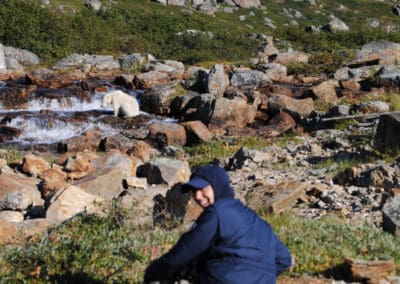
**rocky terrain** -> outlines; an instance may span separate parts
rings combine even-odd
[[[195,158],[186,153],[184,148],[224,140],[227,146],[238,138],[249,137],[270,140],[270,144],[260,149],[243,147],[230,157],[216,157],[215,162],[227,169],[238,197],[254,209],[274,213],[290,210],[300,217],[314,219],[330,213],[344,217],[350,222],[370,223],[390,233],[398,235],[400,222],[399,167],[394,157],[399,147],[399,116],[385,97],[399,95],[399,44],[384,41],[372,42],[358,51],[356,59],[336,71],[334,79],[288,75],[285,65],[291,62],[306,62],[309,55],[299,52],[278,52],[269,38],[253,62],[254,67],[241,67],[216,64],[209,69],[195,66],[184,66],[180,61],[158,60],[150,55],[132,54],[119,57],[74,54],[58,62],[50,68],[34,68],[28,72],[24,66],[37,65],[36,56],[26,51],[0,47],[0,63],[4,62],[1,74],[0,103],[0,142],[3,148],[0,153],[5,158],[0,160],[0,241],[8,243],[18,242],[22,237],[32,236],[83,212],[98,212],[98,204],[119,198],[126,204],[136,204],[143,213],[136,222],[161,221],[172,216],[189,223],[199,212],[179,191],[180,184],[188,180],[191,172],[189,162]],[[70,113],[56,109],[52,103],[39,110],[29,110],[29,102],[37,99],[57,102],[66,105],[79,101],[93,101],[95,97],[116,88],[132,94],[140,101],[142,113],[132,118],[113,117],[110,110],[100,109]],[[26,130],[19,121],[37,121],[49,128],[58,125],[80,125],[89,120],[110,128],[93,127],[71,137],[48,143],[18,140]],[[21,161],[6,161],[11,146],[24,152]],[[347,117],[354,119],[347,127],[335,129],[333,124]],[[291,134],[291,139],[282,146],[279,138]],[[127,71],[139,65],[136,73]]]

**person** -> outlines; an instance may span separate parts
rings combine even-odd
[[[182,235],[174,247],[164,255],[150,263],[145,272],[144,283],[149,283],[155,281],[170,281],[186,268],[195,265],[196,271],[193,281],[199,283],[276,283],[276,277],[291,266],[291,255],[287,248],[274,232],[270,225],[259,217],[256,213],[234,197],[234,192],[231,186],[229,177],[223,169],[215,165],[206,165],[196,169],[188,182],[181,187],[183,192],[192,191],[197,202],[204,210],[194,223],[191,229]]]

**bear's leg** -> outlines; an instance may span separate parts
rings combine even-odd
[[[117,117],[120,112],[120,105],[118,103],[114,102],[113,101],[114,116]]]

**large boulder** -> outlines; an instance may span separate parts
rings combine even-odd
[[[46,212],[46,220],[51,224],[56,225],[79,214],[86,213],[95,213],[103,201],[103,199],[86,192],[78,187],[74,186],[69,186],[69,187],[55,195],[52,199],[49,207]]]
[[[251,86],[258,87],[264,84],[268,83],[272,82],[271,81],[268,76],[268,75],[263,72],[255,70],[241,68],[236,70],[235,71],[232,75],[230,80],[231,86],[236,87],[240,87]]]
[[[382,214],[383,226],[383,230],[384,230],[393,234],[397,236],[400,236],[400,213],[399,215],[400,209],[400,195],[396,194],[395,196],[387,201],[383,207]]]
[[[181,121],[189,121],[198,120],[202,121],[205,125],[209,125],[211,121],[215,106],[216,102],[216,96],[209,93],[205,93],[203,94],[199,94],[191,96],[190,100],[182,107],[180,112],[182,113],[181,117]]]
[[[158,158],[147,161],[144,165],[139,166],[137,170],[137,177],[146,177],[149,184],[166,184],[170,186],[180,183],[186,182],[189,178],[191,173],[190,168],[188,162],[184,161],[175,160],[167,158]]]
[[[73,182],[73,184],[88,193],[94,196],[98,196],[106,200],[111,200],[119,196],[123,192],[125,188],[124,184],[127,177],[134,176],[136,171],[136,165],[128,155],[116,152],[115,153],[111,152],[104,156],[94,160],[92,164],[95,169],[83,177],[83,178]]]
[[[310,98],[300,99],[296,99],[283,95],[272,95],[268,100],[268,109],[274,110],[279,110],[281,109],[289,113],[293,118],[298,119],[308,117],[314,109],[314,101]]]
[[[229,79],[225,71],[224,65],[220,64],[216,64],[211,69],[208,75],[207,86],[206,92],[210,93],[216,96],[216,97],[223,96],[224,93],[226,88],[229,84]]]
[[[134,80],[133,81],[134,84],[137,89],[142,89],[146,90],[151,89],[157,86],[167,85],[171,82],[170,78],[166,73],[157,71],[148,71],[150,72],[141,73],[135,76]]]
[[[11,174],[3,173],[0,176],[0,210],[25,210],[33,206],[44,206],[44,201],[41,197],[41,192],[37,189],[40,182],[37,178],[29,178],[21,175],[10,173]]]
[[[170,106],[171,100],[176,94],[176,90],[175,85],[168,85],[164,86],[158,86],[138,96],[141,103],[141,107],[143,111],[154,114],[168,114],[170,111]]]
[[[249,111],[249,107],[246,100],[239,98],[229,99],[222,97],[217,98],[214,111],[212,118],[211,124],[220,128],[235,127],[241,128],[246,126],[248,122],[251,122],[254,118],[255,114],[254,112],[252,117],[247,117],[251,114]]]
[[[298,199],[304,196],[308,185],[308,183],[296,181],[292,180],[293,181],[287,181],[274,185],[267,185],[259,187],[253,189],[247,193],[245,198],[248,206],[256,210],[268,213],[279,213],[283,211],[292,207],[296,203]]]
[[[379,60],[379,64],[390,64],[397,65],[400,57],[400,44],[391,42],[384,40],[377,40],[379,41],[374,41],[364,45],[359,51],[357,51],[356,57],[356,61],[361,62],[369,61],[374,60]]]
[[[176,145],[183,146],[186,144],[187,140],[186,133],[184,127],[175,123],[155,122],[149,126],[149,133],[147,138],[149,142],[155,146],[160,149],[166,146]]]
[[[391,113],[393,114],[388,114],[380,116],[380,117],[376,133],[374,139],[374,145],[375,149],[381,152],[385,153],[389,153],[397,155],[399,151],[400,147],[400,114],[396,113]]]

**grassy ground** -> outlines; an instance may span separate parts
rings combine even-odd
[[[184,230],[179,225],[176,229],[155,228],[151,225],[135,225],[132,221],[138,213],[133,209],[126,210],[114,206],[105,217],[91,216],[80,216],[52,230],[49,235],[15,247],[3,247],[0,251],[0,277],[3,283],[69,283],[73,282],[78,283],[141,283],[144,270],[150,260],[169,250]],[[394,260],[400,269],[400,254],[397,248],[400,246],[400,237],[395,237],[369,225],[354,225],[336,217],[329,217],[319,220],[302,220],[288,213],[284,215],[263,216],[271,224],[296,259],[296,264],[291,272],[286,272],[282,279],[300,278],[303,274],[321,277],[332,277],[329,271],[343,262],[344,257],[368,259]]]
[[[42,8],[39,1],[26,2],[19,0],[9,0],[0,7],[0,40],[3,44],[30,50],[39,55],[48,64],[73,53],[110,54],[117,55],[139,52],[152,54],[161,59],[175,59],[188,64],[200,64],[204,62],[231,62],[235,64],[245,65],[249,64],[249,58],[257,55],[257,48],[263,41],[259,35],[270,35],[274,37],[276,46],[285,52],[289,47],[313,53],[326,52],[322,59],[326,66],[330,62],[340,65],[343,54],[332,52],[358,48],[365,43],[378,39],[386,39],[400,43],[400,18],[392,13],[391,6],[377,1],[356,0],[352,1],[319,1],[316,7],[301,1],[261,1],[267,9],[239,9],[229,13],[223,12],[223,5],[212,17],[196,11],[193,7],[166,6],[151,1],[139,0],[133,1],[121,0],[114,3],[103,1],[103,9],[98,12],[87,10],[81,1],[51,1],[50,5]],[[324,32],[308,34],[304,31],[305,27],[312,25],[319,27],[328,24],[331,15],[341,18],[351,29],[347,32],[338,32],[330,33]],[[373,29],[367,23],[368,19],[379,19],[380,27]],[[276,29],[266,25],[266,18],[271,19]],[[196,30],[195,34],[186,34],[186,30]],[[239,20],[239,16],[245,16],[245,20]],[[334,60],[325,60],[330,55]],[[291,24],[295,20],[298,26]],[[328,71],[332,69],[325,66]]]

